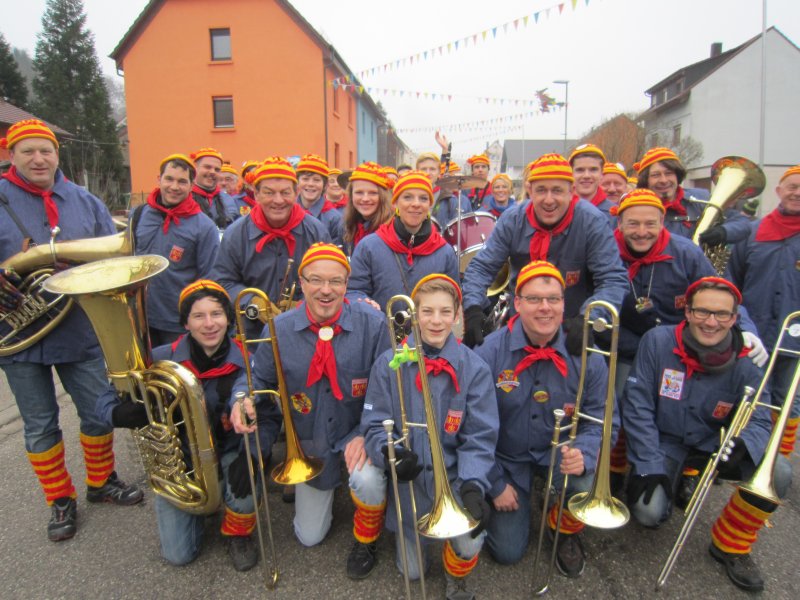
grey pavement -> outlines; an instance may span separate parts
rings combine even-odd
[[[176,569],[160,560],[152,494],[148,489],[145,504],[129,508],[90,504],[85,501],[84,468],[80,452],[77,417],[69,399],[62,393],[60,400],[68,465],[79,494],[79,531],[74,539],[56,544],[47,541],[45,527],[50,514],[25,455],[20,419],[5,417],[14,413],[4,379],[0,374],[0,462],[5,465],[0,500],[0,599],[80,598],[167,598],[172,599],[227,598],[323,599],[404,598],[403,580],[394,567],[394,544],[389,534],[379,540],[379,562],[369,579],[354,582],[345,577],[345,561],[352,542],[352,508],[346,489],[338,489],[334,505],[334,524],[328,538],[316,548],[304,548],[293,538],[291,506],[281,501],[279,488],[271,487],[269,498],[280,573],[278,587],[266,592],[259,568],[240,575],[230,566],[224,541],[219,534],[219,517],[208,518],[204,550],[193,564]],[[573,599],[601,598],[734,599],[751,596],[736,589],[707,552],[711,525],[731,493],[730,485],[714,486],[711,495],[664,591],[653,592],[654,582],[680,528],[682,517],[676,513],[668,524],[655,532],[630,524],[616,531],[587,530],[584,535],[588,561],[585,574],[575,581],[554,575],[549,597]],[[772,520],[773,527],[763,529],[753,555],[766,575],[767,589],[762,598],[800,599],[797,577],[800,492],[796,485]],[[498,565],[484,552],[471,578],[478,598],[511,600],[532,598],[532,548],[520,564],[508,567]],[[115,447],[119,475],[126,481],[144,485],[144,474],[129,432],[117,430]],[[444,598],[444,577],[437,545],[428,581],[428,598]],[[535,514],[531,538],[535,540],[539,517]]]

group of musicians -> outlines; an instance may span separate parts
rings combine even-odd
[[[633,517],[646,528],[657,528],[685,501],[748,385],[757,388],[786,316],[800,305],[800,165],[786,170],[775,191],[779,207],[757,221],[733,210],[699,238],[705,245],[730,245],[733,254],[724,277],[718,276],[703,252],[691,239],[707,195],[680,187],[687,171],[669,148],[651,148],[635,166],[638,181],[632,190],[623,165],[609,163],[600,148],[587,143],[567,157],[547,153],[527,166],[519,202],[507,175],[490,176],[485,154],[469,158],[470,180],[483,183],[462,191],[444,185],[453,172],[446,138],[436,135],[443,152],[420,154],[414,168],[363,163],[345,179],[320,156],[303,155],[296,168],[280,156],[249,162],[237,173],[214,148],[167,156],[158,166],[157,187],[129,219],[137,254],[164,255],[170,267],[148,287],[147,314],[154,358],[172,360],[189,368],[201,382],[222,471],[224,514],[221,527],[235,569],[248,570],[259,560],[252,536],[258,499],[250,486],[249,469],[268,460],[285,416],[269,396],[250,397],[250,390],[279,387],[275,356],[266,344],[255,352],[249,384],[233,326],[237,293],[252,286],[265,292],[281,313],[274,320],[291,415],[304,451],[324,462],[320,476],[295,486],[294,534],[305,547],[319,544],[331,529],[333,494],[346,467],[354,509],[352,546],[345,569],[352,579],[366,578],[378,558],[376,542],[385,525],[397,533],[397,566],[410,580],[421,577],[430,564],[429,541],[400,544],[400,530],[413,537],[409,486],[392,487],[392,477],[414,484],[417,511],[429,511],[435,494],[430,435],[417,430],[391,453],[384,420],[395,420],[394,438],[400,438],[402,419],[424,423],[426,410],[433,410],[448,479],[462,507],[479,525],[443,543],[442,556],[449,599],[474,598],[466,582],[484,545],[499,564],[517,563],[527,551],[536,482],[552,467],[555,484],[567,477],[567,495],[590,489],[596,471],[603,426],[580,422],[576,439],[549,464],[555,408],[573,412],[580,382],[584,385],[582,413],[602,418],[610,369],[603,358],[592,354],[581,374],[585,308],[602,300],[618,310],[620,327],[611,466],[613,487],[625,491]],[[109,388],[102,353],[85,314],[74,308],[53,331],[26,349],[0,357],[0,362],[23,418],[26,451],[51,511],[47,537],[56,542],[76,535],[78,495],[67,470],[52,373],[53,366],[79,412],[88,501],[132,505],[142,500],[142,491],[121,481],[114,472],[113,427],[138,428],[148,424],[144,406]],[[0,144],[10,152],[12,168],[0,181],[0,313],[6,328],[27,301],[25,277],[9,260],[30,247],[113,234],[113,222],[102,202],[63,176],[54,132],[38,120],[13,124]],[[758,592],[765,584],[750,552],[758,532],[778,505],[751,492],[737,489],[713,526],[709,551],[739,588]],[[156,497],[156,511],[163,557],[172,564],[190,563],[200,551],[204,522]],[[583,523],[544,490],[540,506],[556,539],[556,565],[563,576],[578,577],[584,571]],[[747,481],[761,460],[772,430],[770,411],[759,406],[718,470],[721,478]],[[497,219],[492,232],[465,270],[439,226],[478,210]],[[397,294],[409,296],[417,314],[420,340],[411,332],[404,343],[424,354],[425,373],[393,351],[384,311]],[[485,325],[494,305],[486,292],[506,262],[510,264],[511,318],[490,334]],[[800,402],[793,402],[773,479],[779,497],[788,491]],[[769,387],[775,406],[789,393],[797,360],[779,358]],[[265,456],[248,455],[243,441],[257,432]],[[589,344],[608,348],[608,335],[588,333]],[[783,343],[800,350],[797,324]],[[454,331],[463,317],[463,344]],[[243,403],[233,401],[236,391],[249,395]],[[600,307],[590,317],[611,317]]]

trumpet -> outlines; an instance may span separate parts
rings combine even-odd
[[[468,533],[478,526],[478,522],[458,504],[451,490],[446,469],[425,366],[421,334],[414,304],[410,297],[403,295],[395,295],[387,302],[386,309],[387,321],[394,357],[390,364],[396,373],[400,412],[400,438],[394,439],[395,422],[389,418],[382,423],[387,434],[388,454],[398,525],[398,536],[407,598],[411,598],[410,584],[398,480],[395,467],[396,463],[395,446],[402,445],[410,450],[410,428],[426,428],[430,445],[434,484],[434,497],[431,512],[418,519],[413,482],[408,482],[411,502],[412,517],[415,523],[415,539],[422,596],[426,598],[424,571],[420,535],[435,539],[447,539]],[[418,366],[426,418],[425,423],[416,423],[408,421],[401,373],[402,365],[407,362],[415,362]],[[395,333],[395,324],[403,326],[409,319],[416,346],[411,348],[406,345],[399,349]],[[404,303],[407,309],[394,314],[394,305]]]
[[[237,296],[235,301],[237,338],[241,344],[243,355],[249,397],[254,399],[257,394],[266,394],[278,400],[283,416],[286,435],[286,459],[272,470],[271,477],[276,483],[284,485],[293,485],[309,481],[321,473],[324,464],[319,459],[305,456],[297,436],[290,410],[289,397],[285,382],[274,322],[275,306],[264,292],[255,288],[244,288]],[[267,389],[254,390],[251,354],[248,347],[260,343],[270,343],[274,359],[279,390]],[[265,584],[270,590],[275,587],[279,576],[264,476],[260,478],[264,510],[264,519],[269,540],[273,568],[269,575],[266,570],[266,556],[261,511],[256,509],[256,522]],[[253,321],[258,320],[266,323],[268,333],[268,337],[258,338],[248,338],[246,332],[246,319]],[[260,472],[264,475],[264,465],[257,428],[255,436]],[[251,487],[254,497],[256,497],[256,486],[252,463],[248,462]],[[246,418],[243,403],[245,395],[240,392],[236,398],[242,412],[242,418]],[[249,455],[249,435],[244,435],[245,448]],[[244,308],[240,307],[249,296],[249,302]]]
[[[589,526],[604,529],[612,529],[624,526],[629,520],[629,512],[624,503],[612,496],[610,490],[610,469],[612,426],[614,407],[614,396],[619,330],[619,317],[615,307],[604,301],[595,301],[588,304],[584,312],[583,341],[578,391],[571,419],[567,425],[561,424],[566,415],[563,409],[554,409],[555,425],[551,444],[550,463],[545,491],[548,495],[553,483],[558,448],[572,444],[577,436],[578,425],[581,419],[602,425],[603,429],[595,477],[590,491],[576,494],[570,498],[567,504],[569,510],[576,519]],[[602,419],[580,412],[588,362],[589,353],[595,353],[607,357],[609,362],[604,414]],[[558,512],[550,560],[543,583],[536,591],[536,595],[544,595],[548,590],[556,555],[557,546],[566,497],[568,475],[564,475],[558,498]],[[611,345],[608,351],[589,346],[589,328],[599,333],[611,329]],[[533,569],[534,579],[538,576],[539,564],[548,512],[546,506],[542,511],[537,548]],[[591,311],[601,308],[611,315],[611,323],[602,318],[591,319]],[[565,431],[569,436],[565,442],[560,439]]]
[[[800,311],[795,311],[785,318],[763,377],[756,392],[752,387],[746,386],[741,400],[727,430],[723,428],[720,433],[721,441],[719,449],[711,455],[694,492],[685,510],[686,519],[658,577],[656,584],[657,591],[664,586],[706,500],[716,476],[719,463],[727,461],[732,449],[733,441],[747,425],[757,407],[761,406],[779,413],[762,459],[750,480],[740,485],[739,489],[763,498],[775,504],[781,504],[780,500],[774,488],[774,471],[784,430],[790,415],[793,402],[800,383],[800,360],[798,361],[786,396],[781,407],[761,402],[761,397],[771,377],[777,358],[781,355],[787,355],[799,359],[800,352],[782,346],[784,335],[793,327],[798,326],[792,322],[800,319]]]

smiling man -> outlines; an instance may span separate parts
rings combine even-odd
[[[547,153],[531,164],[525,186],[530,199],[509,208],[503,214],[485,245],[467,267],[464,278],[465,343],[470,346],[482,343],[484,311],[490,304],[485,292],[509,258],[511,263],[511,286],[515,285],[516,278],[521,268],[532,260],[547,260],[558,268],[566,284],[564,314],[565,327],[569,333],[566,343],[570,352],[579,354],[582,343],[582,310],[592,300],[604,300],[619,308],[627,288],[627,280],[608,221],[591,203],[580,201],[572,192],[574,178],[569,163],[560,155]]]
[[[323,470],[316,478],[296,486],[294,529],[297,539],[305,546],[313,546],[322,542],[331,528],[334,491],[341,483],[341,467],[345,466],[350,474],[365,467],[367,457],[359,428],[370,369],[379,355],[390,346],[384,315],[365,303],[344,301],[351,267],[342,251],[331,244],[319,243],[309,247],[298,267],[305,303],[278,316],[274,322],[286,387],[291,400],[291,411],[298,437],[307,454],[323,460]],[[256,352],[253,369],[253,384],[256,389],[278,389],[274,355],[269,344],[262,344]],[[348,560],[348,571],[373,560],[373,555],[365,545],[356,543]],[[357,503],[353,529],[360,530],[374,522],[375,510],[383,507],[363,507]],[[278,420],[282,417],[277,405],[271,398],[263,397],[255,402],[260,419],[265,412]],[[237,432],[243,433],[253,430],[243,424],[238,408],[233,406],[232,421]],[[241,377],[233,390],[247,392],[246,380]],[[248,399],[248,411],[252,412]]]
[[[239,292],[246,287],[255,287],[264,291],[276,305],[285,291],[281,288],[287,269],[288,259],[293,259],[294,263],[286,283],[287,288],[298,281],[297,269],[306,250],[318,240],[330,241],[328,231],[317,219],[307,213],[297,202],[297,177],[291,165],[282,157],[270,157],[248,174],[249,182],[254,186],[256,203],[246,218],[239,219],[230,226],[223,238],[215,265],[213,278],[225,287],[234,299]]]
[[[610,163],[606,162],[603,167],[603,171],[600,186],[605,193],[608,200],[613,204],[619,204],[621,199],[629,190],[628,185],[628,181],[624,167],[621,163]]]
[[[195,173],[194,163],[186,155],[174,154],[163,159],[159,167],[158,186],[152,191],[145,204],[134,209],[131,219],[134,229],[136,255],[156,254],[169,259],[169,268],[157,276],[153,284],[147,287],[147,314],[152,346],[160,346],[172,342],[186,331],[175,311],[181,290],[191,282],[209,275],[214,265],[219,245],[219,232],[213,221],[204,214],[190,193]]]
[[[734,328],[742,298],[740,291],[731,282],[715,277],[705,277],[693,283],[686,290],[685,320],[678,325],[653,328],[643,337],[622,398],[622,416],[627,438],[628,458],[632,466],[627,496],[632,516],[646,527],[657,528],[671,516],[673,499],[684,466],[704,467],[710,454],[718,450],[721,427],[728,427],[747,386],[758,389],[763,373],[746,355],[741,333]],[[725,566],[728,576],[735,585],[748,591],[761,591],[765,585],[750,553],[758,531],[778,505],[738,488],[713,526],[710,555]],[[728,460],[720,463],[717,474],[724,479],[748,481],[762,458],[770,433],[769,410],[759,405],[734,444]],[[779,456],[774,473],[774,484],[778,497],[784,497],[791,483],[792,467],[783,456]],[[769,393],[765,392],[759,401],[769,403]]]
[[[593,144],[583,144],[576,147],[570,155],[569,162],[572,169],[574,180],[574,193],[581,199],[589,202],[609,218],[610,226],[614,226],[614,219],[608,214],[613,203],[607,198],[606,193],[600,184],[603,176],[603,167],[606,161],[605,156],[601,149]]]
[[[332,243],[338,246],[342,246],[343,230],[343,221],[342,214],[336,209],[336,205],[325,197],[325,193],[328,182],[330,171],[327,161],[321,157],[313,154],[305,154],[300,160],[297,167],[299,198],[302,207],[311,215],[318,219],[327,229]]]
[[[193,197],[204,213],[211,218],[220,230],[224,230],[239,214],[234,201],[220,186],[222,174],[223,160],[222,154],[214,148],[203,148],[189,155],[195,164],[196,175],[192,191]]]

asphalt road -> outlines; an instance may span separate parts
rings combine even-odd
[[[403,580],[394,567],[394,544],[389,534],[379,540],[379,562],[369,579],[355,583],[345,576],[345,562],[352,540],[352,507],[345,488],[336,491],[334,525],[327,539],[316,548],[304,548],[293,538],[291,506],[281,502],[279,489],[271,488],[269,496],[280,574],[277,589],[266,592],[259,568],[241,575],[231,568],[217,517],[207,519],[205,547],[197,561],[185,567],[171,567],[160,559],[151,491],[147,490],[145,504],[126,508],[85,502],[84,468],[79,449],[77,416],[68,398],[60,397],[68,465],[79,493],[79,531],[74,539],[56,544],[47,541],[45,528],[50,514],[24,452],[21,422],[16,416],[3,379],[0,383],[0,464],[4,464],[0,500],[0,599],[84,598],[167,598],[171,599],[223,598],[330,599],[403,598]],[[572,581],[555,574],[549,596],[562,599],[612,598],[715,599],[746,598],[750,595],[736,589],[707,552],[711,525],[730,494],[729,485],[716,486],[664,591],[654,592],[654,582],[683,521],[677,514],[659,531],[648,531],[632,523],[616,531],[587,530],[584,537],[589,562],[583,577]],[[800,530],[800,491],[797,484],[773,519],[773,527],[763,529],[753,555],[767,577],[764,598],[787,599],[800,598],[796,567],[800,553],[797,535]],[[533,547],[520,564],[508,568],[496,564],[484,553],[471,579],[478,598],[513,600],[531,597]],[[116,448],[118,471],[123,480],[143,484],[144,476],[130,433],[118,430]],[[428,581],[428,598],[444,598],[444,578],[438,551]]]

